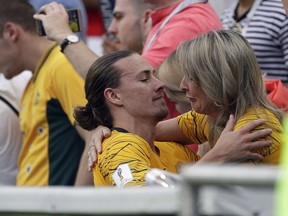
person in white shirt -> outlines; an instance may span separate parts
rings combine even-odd
[[[17,76],[10,80],[6,79],[1,73],[0,76],[0,114],[1,118],[0,131],[0,185],[16,185],[17,165],[18,157],[22,144],[22,135],[20,129],[20,125],[18,115],[21,97],[24,90],[29,80],[30,80],[31,74],[29,71],[25,71]]]

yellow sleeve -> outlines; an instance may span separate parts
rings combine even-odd
[[[198,114],[197,113],[193,111],[189,111],[189,112],[183,114],[177,117],[178,119],[178,124],[182,132],[190,139],[191,139],[192,143],[196,143],[200,144],[206,142],[208,139],[208,134],[209,128],[206,115]]]

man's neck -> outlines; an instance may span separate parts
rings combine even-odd
[[[244,13],[252,7],[255,1],[256,0],[240,0],[239,3],[238,11]]]
[[[246,13],[250,10],[253,5],[255,1],[256,0],[240,0],[239,2],[239,6],[237,8],[236,15],[237,19],[239,19]]]
[[[157,122],[149,121],[142,119],[143,120],[137,119],[131,119],[126,118],[122,119],[119,119],[114,121],[113,126],[114,127],[122,128],[128,131],[128,132],[139,136],[145,140],[146,140],[149,145],[154,152],[157,153],[156,149],[154,145],[155,134],[156,126]]]
[[[33,72],[37,65],[39,61],[42,56],[46,51],[50,47],[56,42],[51,41],[44,37],[40,37],[36,36],[35,37],[31,37],[28,39],[30,40],[25,43],[23,43],[22,52],[22,57],[24,60],[25,64],[25,68]],[[29,53],[29,55],[26,54]]]

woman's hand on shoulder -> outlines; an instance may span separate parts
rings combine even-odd
[[[97,161],[97,153],[101,154],[102,152],[102,143],[104,139],[109,137],[111,134],[111,132],[109,128],[99,125],[94,131],[91,140],[89,144],[88,159],[88,171],[91,171],[95,165],[95,164]]]

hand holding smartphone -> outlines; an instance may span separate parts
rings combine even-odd
[[[81,11],[78,9],[68,9],[67,11],[69,18],[69,23],[70,27],[73,32],[81,32],[82,30],[82,22]],[[38,20],[36,20],[36,25],[37,31],[39,36],[46,36],[46,34],[42,21]]]

